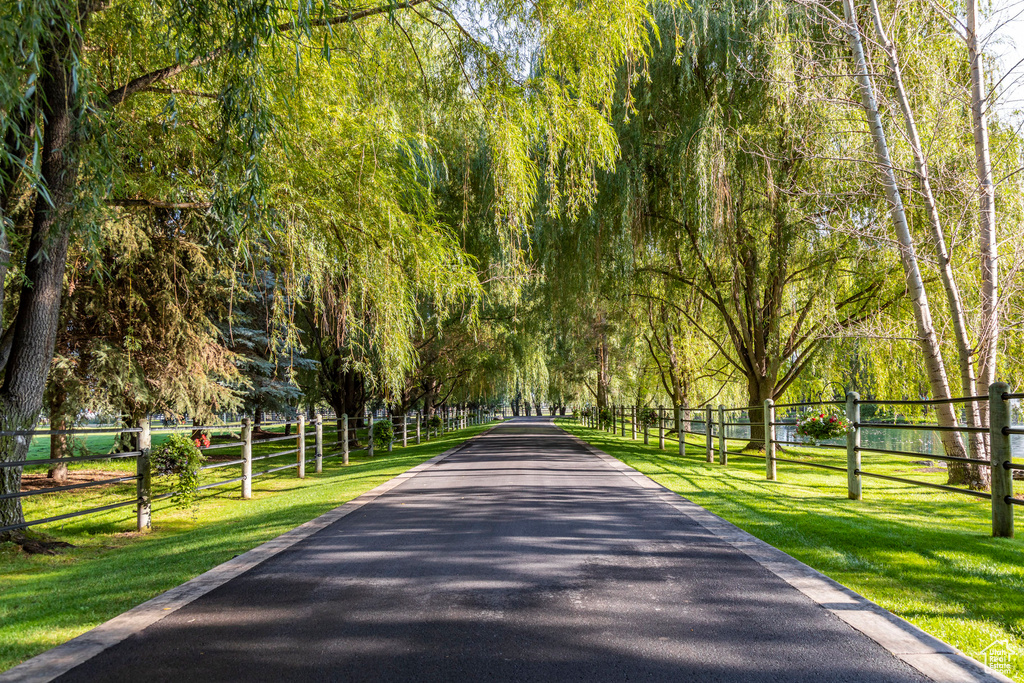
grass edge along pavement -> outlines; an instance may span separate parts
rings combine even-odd
[[[241,500],[236,486],[212,489],[201,496],[195,512],[164,509],[154,521],[154,530],[144,533],[134,532],[134,509],[83,521],[54,533],[76,546],[54,556],[22,554],[11,544],[0,545],[0,672],[66,641],[226,561],[327,512],[492,427],[497,421],[449,433],[425,442],[367,458],[365,452],[353,453],[347,468],[338,457],[324,461],[323,474],[310,473],[300,480],[290,471],[262,479],[251,500]]]
[[[660,484],[819,571],[974,658],[986,661],[986,650],[1009,661],[1001,673],[1024,683],[1024,539],[991,538],[991,521],[988,501],[893,482],[865,481],[863,501],[848,500],[845,474],[779,462],[778,481],[766,481],[763,460],[732,458],[727,466],[705,462],[704,438],[695,436],[681,459],[676,441],[666,442],[666,451],[659,450],[656,437],[645,447],[639,434],[637,440],[593,429],[567,419],[557,419],[556,424]],[[873,469],[880,471],[912,467],[904,460],[877,462]],[[790,449],[788,457],[833,456],[819,449]],[[727,446],[738,451],[739,440]]]

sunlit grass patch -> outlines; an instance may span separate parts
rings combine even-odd
[[[778,462],[778,482],[766,481],[764,461],[730,455],[728,466],[706,463],[703,438],[693,438],[680,458],[676,442],[669,442],[662,452],[653,438],[651,446],[559,419],[558,424],[663,485],[822,572],[972,656],[978,657],[993,641],[1006,639],[1018,652],[1011,678],[1024,682],[1024,539],[991,538],[990,501],[896,482],[863,478],[863,501],[850,501],[847,496],[845,473]],[[944,484],[946,473],[914,463],[911,459],[864,453],[863,470]],[[845,467],[845,451],[788,446],[779,456]],[[734,441],[727,448],[738,451],[743,442]]]
[[[294,468],[253,480],[253,499],[241,501],[239,484],[202,491],[196,510],[178,510],[167,500],[154,504],[152,532],[137,534],[133,506],[44,526],[45,532],[76,546],[55,556],[25,555],[13,544],[0,544],[0,670],[5,670],[34,655],[70,639],[152,597],[344,503],[491,426],[483,424],[391,452],[379,452],[372,460],[363,452],[353,453],[347,468],[340,457],[325,460],[323,474],[316,474],[308,464],[306,479],[298,479]],[[35,497],[30,508],[29,519],[133,497],[134,482],[129,487],[117,486],[84,489],[88,496],[75,500],[72,492]],[[234,478],[233,466],[207,471],[208,481]],[[295,455],[254,464],[254,471],[287,461]],[[264,445],[271,450],[285,448],[279,443]]]

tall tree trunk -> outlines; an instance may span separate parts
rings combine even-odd
[[[971,346],[968,336],[966,318],[959,289],[953,271],[935,198],[930,184],[930,171],[924,155],[914,116],[904,84],[895,45],[888,38],[876,0],[871,0],[870,4],[876,31],[887,55],[893,84],[902,112],[915,163],[915,171],[925,204],[935,250],[937,263],[951,318],[958,357],[962,396],[978,396],[974,371]],[[981,480],[985,477],[979,465],[964,463],[949,463],[950,481],[962,482]],[[983,425],[978,402],[970,402],[964,405],[966,421],[969,426]],[[973,457],[987,458],[987,451],[981,434],[971,433],[968,438]]]
[[[747,377],[748,415],[750,423],[750,440],[744,449],[765,451],[765,438],[766,432],[764,424],[764,413],[763,404],[766,399],[775,398],[775,379],[756,375]]]
[[[62,431],[68,428],[66,408],[67,393],[59,386],[51,386],[48,396],[48,408],[51,431]],[[59,434],[53,433],[50,438],[50,459],[65,459],[69,454],[70,437],[66,434]],[[65,483],[67,479],[67,463],[52,463],[48,471],[48,477],[59,483]]]
[[[596,351],[597,362],[598,366],[597,375],[597,389],[596,394],[597,406],[599,410],[604,409],[608,406],[610,381],[608,367],[608,351],[606,338],[603,326],[603,316],[598,320],[601,327],[600,339]]]
[[[987,118],[986,110],[989,102],[984,81],[983,57],[978,38],[979,23],[977,0],[967,0],[966,10],[968,26],[966,36],[970,66],[972,130],[975,146],[979,201],[979,248],[981,272],[981,321],[979,333],[979,381],[985,389],[995,381],[999,330],[998,307],[998,252],[995,221],[995,188],[992,176]],[[987,404],[983,416],[987,425]]]
[[[41,169],[49,197],[37,195],[24,272],[25,282],[21,289],[18,313],[14,322],[12,346],[0,392],[0,429],[7,431],[31,430],[35,425],[41,409],[56,336],[70,233],[70,214],[78,173],[78,165],[72,148],[77,94],[68,62],[73,51],[77,52],[81,37],[62,27],[54,30],[51,41],[42,54],[43,66],[39,87],[44,99],[43,112],[45,119]],[[0,437],[0,459],[7,461],[23,460],[29,448],[30,437]],[[0,499],[0,526],[22,523],[24,518],[20,499]],[[21,467],[0,468],[0,494],[20,491]],[[67,25],[74,26],[78,21],[70,16]]]
[[[853,0],[842,0],[847,23],[845,29],[848,34],[863,106],[869,126],[886,196],[900,247],[900,255],[905,274],[907,287],[914,312],[916,326],[930,388],[935,399],[949,399],[950,394],[947,376],[931,314],[927,295],[918,263],[914,241],[910,231],[879,111],[867,65]],[[960,433],[945,430],[941,435],[945,451],[949,456],[963,457],[965,453]],[[943,426],[957,426],[956,416],[950,404],[940,404],[936,409],[938,423]],[[984,488],[988,483],[984,481],[961,482],[973,488]]]

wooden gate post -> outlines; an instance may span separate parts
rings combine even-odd
[[[710,463],[714,463],[713,452],[713,443],[712,410],[711,405],[707,404],[705,411],[705,430],[706,452],[706,462]]]
[[[298,478],[302,479],[305,478],[305,469],[306,461],[305,454],[306,450],[305,445],[305,415],[298,415],[297,420],[297,462]]]
[[[862,500],[862,478],[860,474],[861,460],[860,446],[861,440],[861,431],[859,426],[860,416],[859,394],[855,392],[848,392],[846,396],[846,418],[850,422],[852,429],[847,432],[847,457],[848,497],[852,500]]]
[[[415,441],[418,446],[421,442],[421,422],[422,416],[421,411],[417,410],[416,417],[416,424]]]
[[[407,449],[408,443],[408,415],[403,412],[402,419],[402,447]]]
[[[140,431],[133,434],[134,448],[139,453],[136,457],[137,481],[137,530],[142,531],[151,528],[152,482],[152,477],[150,461],[151,449],[151,430],[148,418],[138,420],[137,427]]]
[[[342,419],[343,461],[344,466],[349,464],[349,419],[347,413],[341,415]]]
[[[1009,393],[1009,386],[1002,382],[996,382],[989,387],[989,400],[992,522],[993,536],[1011,538],[1014,534],[1013,506],[1007,499],[1013,497],[1013,487],[1012,470],[1007,467],[1012,462],[1011,439],[1008,433],[1011,422],[1010,404],[1004,395]]]
[[[395,433],[394,414],[388,414],[387,418],[391,425],[391,436],[387,448],[387,452],[393,452],[393,448]]]
[[[631,408],[631,440],[636,440],[636,428],[637,412],[637,408],[634,404]]]
[[[683,429],[683,419],[685,410],[683,406],[676,404],[674,413],[675,421],[675,425],[678,441],[678,455],[681,457],[685,455],[685,433]]]
[[[774,401],[771,399],[765,399],[763,411],[765,425],[764,430],[766,462],[766,479],[774,482],[777,478],[776,455],[775,442],[775,416]]]
[[[726,446],[725,417],[725,409],[724,405],[719,405],[718,413],[719,419],[719,464],[724,465],[728,465],[728,456]]]
[[[665,411],[663,406],[659,405],[658,408],[658,427],[659,447],[660,451],[665,449]]]
[[[251,499],[252,495],[252,424],[249,418],[247,417],[242,419],[242,439],[243,443],[242,448],[243,467],[242,480],[242,498],[246,500]]]
[[[367,434],[368,442],[368,457],[373,458],[375,454],[373,433],[374,427],[374,415],[371,409],[369,413]]]
[[[323,451],[323,421],[322,416],[318,414],[315,418],[315,461],[316,473],[322,473]]]

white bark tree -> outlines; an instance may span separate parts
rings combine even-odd
[[[935,196],[932,189],[930,169],[926,160],[918,131],[916,120],[904,82],[895,44],[888,37],[877,1],[871,0],[870,7],[879,41],[887,57],[892,85],[903,116],[908,141],[914,158],[915,172],[925,207],[934,247],[936,263],[945,295],[953,330],[961,381],[961,388],[963,396],[976,396],[978,392],[973,362],[973,351],[968,331],[967,318],[959,287],[955,277]],[[964,405],[966,421],[969,426],[979,426],[983,424],[979,403],[970,402]],[[969,440],[974,457],[984,458],[986,453],[984,441],[979,434],[971,434]],[[959,467],[950,467],[961,471],[955,473],[959,479],[972,477],[983,479],[984,475],[979,471],[968,473],[962,470],[968,465],[961,463]],[[980,470],[975,464],[973,470]]]
[[[978,186],[979,218],[979,249],[981,272],[981,313],[978,355],[979,379],[982,387],[988,387],[995,379],[999,330],[998,295],[998,254],[995,221],[995,184],[993,180],[990,154],[987,112],[989,102],[984,81],[983,53],[979,45],[978,30],[979,21],[977,0],[966,0],[967,30],[965,36],[970,64],[972,131],[975,145],[976,171]]]
[[[845,18],[844,29],[848,35],[861,101],[868,123],[878,166],[900,249],[900,256],[906,279],[907,289],[913,308],[918,338],[922,351],[926,372],[933,397],[940,400],[950,398],[949,383],[917,256],[915,241],[910,231],[899,185],[878,107],[874,85],[871,78],[853,0],[843,0]],[[946,454],[955,457],[964,457],[966,453],[959,432],[945,431],[940,434]],[[938,424],[945,427],[958,426],[952,404],[944,403],[935,407]],[[987,482],[975,480],[959,482],[975,488],[983,488]]]

